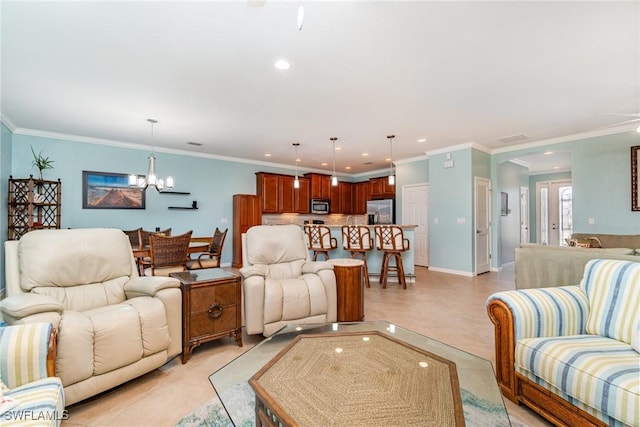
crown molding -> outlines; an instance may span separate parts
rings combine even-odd
[[[534,148],[556,144],[567,142],[571,142],[589,139],[591,138],[635,131],[638,127],[637,124],[627,124],[627,125],[604,129],[597,130],[576,134],[535,141],[511,146],[502,148],[493,149],[490,154],[498,154],[525,149]]]
[[[532,165],[528,162],[518,159],[511,159],[507,161],[523,167],[530,168],[531,166]]]
[[[426,154],[424,155],[418,156],[410,158],[394,161],[393,163],[397,165],[412,163],[420,161],[428,160],[428,156]]]
[[[540,175],[544,175],[551,174],[572,172],[572,170],[568,168],[563,168],[561,169],[555,169],[543,171],[539,171],[531,173],[529,173],[529,176]]]
[[[15,133],[16,126],[14,124],[9,118],[2,114],[1,116],[0,114],[0,122],[1,122],[13,133]]]
[[[477,143],[473,142],[466,143],[455,145],[443,148],[426,151],[425,154],[429,157],[434,155],[443,154],[448,153],[446,152],[451,152],[469,149],[473,149],[484,152],[488,154],[492,154],[492,150],[487,147]]]
[[[80,136],[75,135],[36,130],[25,128],[13,128],[16,130],[11,130],[14,134],[61,140],[98,145],[102,145],[144,151],[149,151],[148,146],[120,141]],[[296,170],[295,166],[271,162],[262,161],[225,156],[203,153],[199,153],[183,150],[154,146],[153,151],[157,153],[163,153],[232,162],[244,164],[249,164],[291,170]],[[304,168],[298,167],[299,172],[309,172],[326,173],[325,170],[310,168]],[[351,177],[352,175],[336,172],[336,176]]]

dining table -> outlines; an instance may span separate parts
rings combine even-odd
[[[207,252],[209,248],[210,243],[200,241],[196,241],[192,240],[189,245],[187,252],[189,255],[194,253]],[[150,256],[150,245],[143,245],[145,246],[132,247],[133,256],[136,258],[142,258]]]

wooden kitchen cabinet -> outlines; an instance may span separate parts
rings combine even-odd
[[[309,195],[310,199],[318,199],[331,200],[331,177],[327,175],[312,173],[308,173],[303,176],[310,180],[310,193]]]
[[[310,213],[310,181],[308,178],[300,177],[299,178],[300,187],[296,190],[294,188],[294,211],[297,213],[306,214]]]
[[[353,199],[352,214],[367,214],[367,201],[370,200],[370,184],[368,181],[353,183]]]
[[[353,184],[348,182],[340,182],[338,186],[340,190],[341,206],[341,213],[346,214],[350,214],[354,213],[353,210]]]
[[[281,175],[279,182],[279,213],[310,213],[309,196],[309,179],[303,177],[299,177],[299,188],[295,190],[294,185],[295,176]]]
[[[260,196],[262,205],[262,213],[279,213],[279,175],[269,173],[259,172],[255,174],[257,178],[256,187],[257,195]]]
[[[294,189],[294,176],[261,172],[256,173],[257,179],[257,192],[261,199],[262,203],[262,213],[309,213],[310,209],[309,200],[310,180],[303,177],[299,177],[300,188]]]
[[[331,187],[330,210],[330,214],[352,214],[352,207],[353,203],[352,199],[353,195],[353,184],[348,182],[339,182],[337,187]]]
[[[232,244],[232,267],[237,268],[242,268],[242,246],[241,235],[247,231],[252,226],[261,224],[262,215],[261,206],[261,196],[244,194],[235,194],[233,197],[233,207]]]
[[[370,187],[370,199],[378,199],[395,198],[395,185],[388,185],[388,176],[383,177],[373,178],[369,179]]]

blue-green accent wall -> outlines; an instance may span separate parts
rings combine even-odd
[[[436,154],[429,158],[429,203],[430,215],[429,256],[430,266],[448,270],[471,272],[473,268],[473,203],[472,152],[471,148],[451,152],[451,158],[454,162],[454,168],[443,168],[446,154]],[[459,218],[465,223],[457,223]]]
[[[128,229],[140,227],[147,229],[171,227],[175,235],[192,229],[194,235],[211,235],[216,226],[223,229],[232,227],[232,195],[238,193],[255,194],[256,188],[255,172],[261,171],[292,174],[290,169],[240,163],[185,155],[156,152],[156,171],[160,177],[172,175],[176,181],[175,191],[188,191],[191,195],[173,195],[159,194],[153,189],[146,190],[146,210],[82,209],[82,170],[109,172],[146,174],[149,152],[141,150],[24,135],[13,134],[12,169],[14,177],[27,177],[38,172],[32,168],[30,146],[55,160],[54,169],[44,171],[44,179],[61,179],[62,185],[61,211],[62,215],[61,228],[110,227]],[[193,200],[197,200],[199,210],[169,210],[168,206],[191,206]],[[231,263],[231,244],[225,244],[221,263]],[[7,240],[5,230],[2,240]]]
[[[500,265],[508,264],[514,261],[514,249],[520,245],[520,187],[528,187],[528,169],[522,166],[510,162],[506,162],[499,165],[498,172],[499,193],[507,193],[508,209],[507,215],[500,214],[498,226],[500,230]]]
[[[12,143],[12,134],[8,128],[2,123],[0,123],[0,204],[6,209],[8,205],[8,180],[11,173]],[[1,245],[0,252],[0,299],[5,293],[6,286],[4,276],[4,244]],[[7,215],[5,210],[0,216],[0,233],[3,237],[0,241],[5,242],[8,230],[7,225]]]

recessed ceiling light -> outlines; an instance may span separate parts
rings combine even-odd
[[[391,161],[391,158],[385,158],[385,160],[386,162]]]
[[[364,152],[366,153],[362,153],[362,156],[368,156],[368,153]]]
[[[323,162],[322,164],[321,162],[321,166],[326,166],[329,164],[327,162]]]
[[[416,141],[420,143],[426,142],[426,138],[421,138]]]
[[[547,155],[553,154],[553,151],[547,151],[542,154]]]
[[[560,166],[553,166],[553,169],[560,169]]]
[[[346,166],[345,168],[346,170],[350,170],[351,168],[351,166]]]
[[[265,153],[264,156],[267,157],[271,157],[271,154],[269,153]]]
[[[335,151],[341,151],[342,149],[342,147],[338,146],[335,148]]]
[[[274,66],[279,70],[286,70],[290,68],[291,66],[291,64],[286,60],[282,59],[275,61]]]

